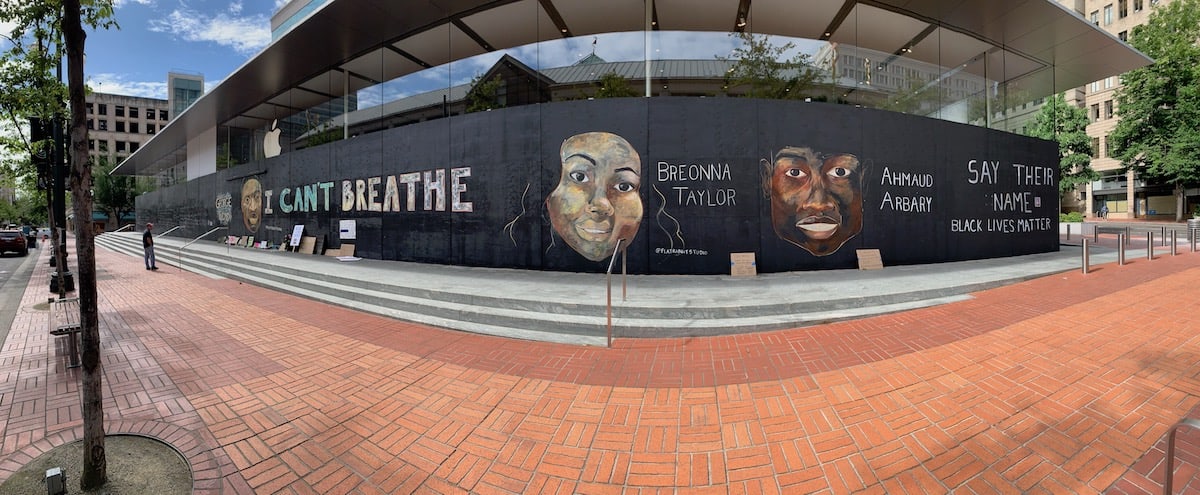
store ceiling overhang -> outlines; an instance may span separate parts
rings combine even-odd
[[[176,164],[185,154],[185,143],[220,124],[243,128],[262,128],[279,119],[356,90],[467,57],[542,41],[595,34],[644,30],[644,0],[451,0],[429,1],[381,0],[335,0],[326,4],[228,76],[113,171],[123,175],[151,175]],[[1153,61],[1053,0],[806,0],[655,0],[653,6],[654,30],[746,32],[825,40],[890,53],[952,68],[987,56],[988,79],[1004,82],[1025,78],[1041,79],[1035,84],[1059,92],[1147,65]]]

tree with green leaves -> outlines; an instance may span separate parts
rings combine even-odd
[[[93,165],[93,189],[96,208],[106,213],[110,219],[116,220],[118,224],[122,218],[135,211],[136,196],[154,189],[149,179],[141,179],[130,176],[114,176],[110,174],[118,163],[115,159],[107,157],[100,157]]]
[[[772,44],[769,36],[743,32],[729,33],[742,43],[733,50],[729,57],[717,56],[716,59],[732,63],[726,77],[726,87],[732,90],[744,89],[744,96],[758,98],[781,99],[800,99],[811,96],[811,91],[820,80],[823,72],[815,67],[809,55],[801,53],[789,58],[784,58],[786,54],[795,48],[794,43],[790,42],[777,46]]]
[[[12,45],[0,58],[5,74],[0,90],[0,104],[9,115],[22,117],[39,116],[57,119],[57,115],[69,112],[69,148],[71,166],[68,175],[75,218],[90,219],[93,205],[91,166],[88,158],[84,76],[85,26],[95,29],[115,26],[113,0],[40,0],[0,2],[0,22],[12,24],[13,29],[5,36]],[[83,429],[83,463],[80,486],[85,491],[99,489],[108,482],[104,440],[102,380],[98,323],[94,236],[90,222],[76,222],[76,258],[80,309],[82,378],[80,388]],[[51,68],[59,65],[65,52],[68,83],[64,87],[58,77],[47,77]],[[31,79],[18,87],[8,87],[13,81],[10,67]]]
[[[1078,187],[1099,178],[1099,174],[1091,168],[1091,143],[1086,131],[1088,120],[1086,109],[1067,103],[1064,95],[1060,93],[1048,99],[1036,116],[1028,132],[1030,136],[1057,142],[1059,152],[1060,194],[1072,191]]]
[[[499,92],[503,85],[503,79],[498,74],[490,79],[484,81],[482,74],[473,78],[470,84],[471,88],[467,95],[467,105],[466,112],[470,113],[490,110],[494,109],[503,108],[504,106],[499,100]]]
[[[1120,160],[1123,166],[1152,181],[1168,183],[1175,188],[1177,221],[1184,216],[1185,188],[1200,182],[1200,44],[1200,0],[1177,0],[1155,8],[1146,24],[1134,28],[1129,39],[1131,45],[1156,61],[1152,65],[1122,75],[1123,86],[1116,91],[1117,113],[1120,120],[1108,139],[1112,157]]]
[[[602,76],[597,82],[594,98],[607,98],[630,97],[641,96],[637,91],[631,88],[627,79],[614,72],[610,72]]]

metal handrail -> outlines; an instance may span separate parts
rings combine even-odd
[[[1163,485],[1164,491],[1164,495],[1172,495],[1173,489],[1174,460],[1175,452],[1175,439],[1177,431],[1183,427],[1187,427],[1200,430],[1200,419],[1186,418],[1170,428],[1168,435],[1168,443],[1166,453],[1166,458],[1164,480]]]
[[[183,250],[187,247],[214,232],[224,229],[228,229],[227,226],[216,227],[184,244],[178,250],[179,270],[184,270],[183,263],[184,259],[182,255]],[[168,231],[169,232],[179,228],[179,226]]]
[[[625,239],[618,239],[615,249],[610,261],[606,276],[607,290],[607,305],[606,309],[607,321],[607,347],[611,348],[612,336],[612,287],[611,278],[613,266],[618,252],[622,254],[622,300],[625,301],[627,296],[626,285],[626,274],[627,268],[625,251],[621,250],[621,245]]]
[[[164,236],[176,230],[180,229],[183,225],[180,225],[167,230],[157,235],[161,236]]]
[[[124,231],[124,230],[133,228],[135,226],[132,224],[128,224],[115,230],[110,233],[115,233]]]

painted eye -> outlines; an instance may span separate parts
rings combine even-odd
[[[827,173],[830,177],[839,178],[843,178],[847,177],[851,174],[850,170],[844,167],[835,167]]]
[[[619,182],[613,186],[616,190],[623,193],[627,193],[633,191],[635,188],[633,184],[628,182]]]
[[[576,182],[585,183],[589,181],[588,175],[583,172],[577,171],[573,171],[569,173],[569,177]]]
[[[796,168],[792,168],[785,171],[785,175],[789,177],[799,178],[800,177],[805,177],[808,175],[800,169]]]

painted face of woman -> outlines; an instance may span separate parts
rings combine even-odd
[[[560,153],[562,167],[559,184],[545,200],[554,230],[577,252],[592,261],[603,260],[613,253],[618,240],[624,240],[622,247],[628,246],[638,231],[643,212],[643,206],[640,194],[641,166],[639,155],[626,140],[614,134],[602,132],[592,132],[572,136],[563,142]]]

